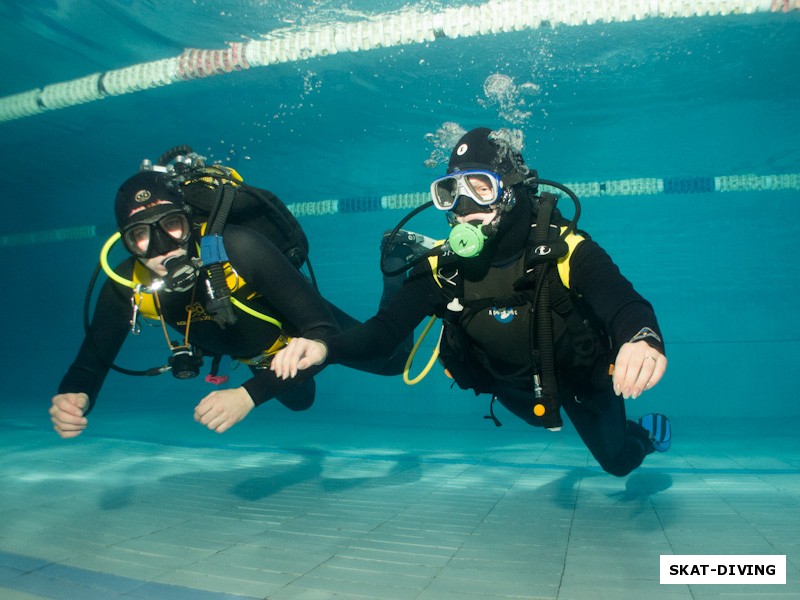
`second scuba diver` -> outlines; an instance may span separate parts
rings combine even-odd
[[[127,372],[112,364],[129,333],[138,329],[140,315],[160,321],[171,355],[167,366],[146,373],[170,372],[179,379],[197,376],[203,355],[215,358],[208,381],[222,383],[215,373],[220,357],[229,356],[249,366],[254,375],[239,388],[215,390],[203,398],[195,408],[195,421],[221,434],[247,416],[253,407],[275,398],[292,410],[306,410],[315,400],[314,374],[320,369],[311,369],[295,381],[283,381],[266,368],[273,354],[292,336],[322,337],[332,335],[359,322],[323,299],[309,280],[298,269],[300,260],[293,261],[266,236],[251,227],[229,223],[224,226],[224,236],[210,237],[212,260],[201,260],[201,238],[205,249],[204,224],[187,201],[186,176],[169,169],[150,166],[123,182],[116,196],[115,212],[119,231],[109,242],[119,237],[131,256],[111,271],[99,295],[94,314],[78,353],[60,384],[49,411],[56,431],[63,439],[77,436],[87,427],[88,417],[110,368]],[[193,183],[227,193],[249,188],[251,195],[279,200],[264,190],[245,186],[234,170],[201,168]],[[409,351],[400,347],[394,357],[352,362],[351,367],[382,375],[400,374]],[[180,341],[170,341],[167,326],[179,334]],[[202,262],[219,264],[218,276]]]
[[[555,207],[556,196],[538,189],[542,181],[504,137],[484,127],[467,132],[453,148],[447,173],[431,185],[432,205],[445,212],[452,228],[448,241],[429,252],[412,270],[401,288],[376,315],[362,325],[337,334],[308,339],[295,338],[273,359],[271,368],[284,379],[300,376],[319,365],[388,354],[428,315],[440,316],[445,326],[439,346],[441,362],[460,387],[487,394],[531,425],[560,430],[562,408],[601,468],[616,476],[625,476],[638,467],[649,453],[670,448],[671,424],[663,414],[648,414],[637,421],[627,420],[624,399],[635,398],[658,383],[667,368],[663,339],[652,307],[627,281],[605,251],[576,226],[580,205],[571,190],[553,182],[545,182],[568,192],[577,205],[574,219],[568,222]],[[499,424],[490,404],[491,417]]]

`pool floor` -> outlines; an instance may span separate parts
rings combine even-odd
[[[622,480],[602,473],[572,430],[556,434],[512,425],[497,428],[479,418],[438,428],[432,421],[402,427],[392,420],[332,424],[322,413],[293,414],[274,412],[229,438],[204,431],[183,416],[168,414],[154,424],[151,415],[134,413],[74,440],[60,441],[40,412],[32,410],[0,418],[0,596],[3,600],[62,599],[240,600],[401,599],[429,600],[492,599],[800,599],[800,446],[796,419],[777,424],[676,422],[674,446],[668,453],[652,455],[639,470]],[[786,555],[787,585],[660,585],[659,556],[667,554],[745,554]]]

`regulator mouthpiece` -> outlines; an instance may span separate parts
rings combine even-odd
[[[164,266],[168,272],[165,278],[165,289],[168,291],[182,292],[191,289],[195,282],[197,274],[197,270],[190,257],[185,255],[167,258],[164,262]]]
[[[482,226],[477,226],[470,223],[458,223],[451,230],[448,240],[450,247],[455,254],[464,258],[471,258],[479,255],[483,250],[487,237],[482,230]]]

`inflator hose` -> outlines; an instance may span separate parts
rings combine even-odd
[[[386,239],[381,250],[380,263],[381,272],[388,277],[393,277],[409,270],[419,263],[423,257],[418,258],[397,269],[390,271],[385,267],[385,258],[388,250],[392,245],[397,234],[404,225],[415,216],[422,211],[434,205],[432,201],[428,201],[410,212],[409,214],[402,218],[398,224],[394,228]]]
[[[155,367],[144,370],[132,370],[117,366],[111,361],[106,360],[101,354],[97,346],[91,330],[89,311],[90,313],[91,298],[99,273],[104,268],[102,261],[95,268],[87,288],[84,305],[83,317],[83,321],[86,338],[92,346],[98,358],[109,368],[123,374],[133,376],[154,376],[163,373],[163,367]],[[121,278],[115,279],[118,283],[128,281]]]

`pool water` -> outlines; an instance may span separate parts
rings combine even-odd
[[[214,50],[320,28],[381,23],[393,15],[438,13],[473,3],[307,2],[112,2],[39,1],[3,4],[5,76],[0,83],[0,176],[5,210],[0,224],[6,341],[1,350],[7,376],[1,397],[0,594],[3,598],[360,598],[640,598],[721,598],[732,590],[744,597],[800,598],[796,515],[800,499],[800,410],[793,377],[800,344],[798,242],[800,231],[800,11],[641,19],[613,18],[622,3],[607,3],[607,22],[561,24],[315,55],[52,108],[41,95],[33,114],[9,116],[7,98],[46,86],[178,56],[187,48]],[[311,241],[311,260],[323,295],[361,320],[375,314],[381,290],[378,247],[382,234],[418,203],[445,165],[457,133],[479,126],[508,129],[524,143],[523,155],[541,177],[567,183],[582,196],[581,223],[657,310],[670,363],[663,382],[627,407],[632,415],[664,411],[676,426],[674,447],[622,481],[602,474],[568,425],[560,435],[529,429],[500,408],[501,429],[484,420],[489,399],[453,388],[438,366],[416,387],[335,366],[318,377],[317,403],[308,413],[294,414],[269,402],[224,436],[209,433],[192,421],[193,406],[210,390],[205,382],[110,375],[83,437],[65,443],[51,431],[46,408],[83,335],[81,316],[86,287],[103,242],[113,231],[113,193],[141,162],[181,143],[239,171],[248,183],[274,191],[298,216]],[[787,555],[787,586],[658,585],[658,561],[661,554]],[[167,358],[162,336],[156,329],[128,341],[118,362],[137,369]],[[445,219],[432,208],[410,222],[411,228],[436,238],[448,235]],[[422,368],[436,340],[432,333],[412,369]],[[248,376],[224,362],[233,384]]]

